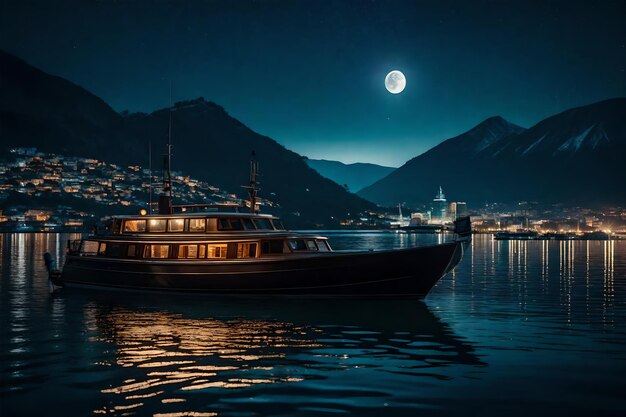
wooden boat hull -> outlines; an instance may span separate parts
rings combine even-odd
[[[67,285],[94,286],[128,289],[220,294],[253,294],[257,295],[278,294],[360,296],[425,296],[435,284],[461,260],[464,246],[460,243],[455,242],[438,245],[389,251],[344,253],[340,252],[321,253],[313,255],[248,260],[202,261],[167,260],[157,261],[139,261],[91,256],[68,255],[61,274],[50,276],[53,284],[63,286]]]

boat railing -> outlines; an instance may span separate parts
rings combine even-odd
[[[216,211],[222,209],[233,209],[235,213],[241,213],[240,209],[247,209],[244,205],[232,203],[213,203],[209,204],[197,204],[175,205],[172,206],[174,213],[188,213],[205,212]]]

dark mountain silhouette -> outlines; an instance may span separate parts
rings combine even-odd
[[[467,132],[443,142],[424,153],[412,159],[386,177],[359,192],[360,195],[378,203],[390,205],[405,202],[409,204],[415,204],[424,203],[432,199],[441,184],[449,196],[462,196],[463,190],[456,186],[466,173],[467,168],[466,163],[487,148],[508,136],[520,133],[525,129],[508,122],[500,117],[493,117],[486,120]]]
[[[250,154],[255,151],[261,167],[261,196],[280,204],[271,211],[285,216],[288,223],[293,226],[320,224],[331,226],[339,219],[373,208],[373,204],[345,191],[342,187],[308,167],[301,156],[285,148],[270,138],[257,134],[229,115],[216,104],[200,98],[175,104],[172,110],[174,155],[172,169],[210,182],[222,188],[244,196],[245,192],[239,186],[247,183]],[[84,89],[64,79],[47,74],[4,52],[0,52],[0,149],[5,150],[10,147],[35,147],[47,152],[92,157],[120,164],[136,164],[147,165],[148,143],[152,142],[153,154],[159,154],[167,141],[169,110],[165,109],[148,114],[119,114],[103,101]],[[160,166],[160,158],[154,157],[153,164]]]
[[[450,199],[480,204],[486,201],[509,202],[532,200],[541,202],[596,205],[626,202],[625,174],[622,166],[626,152],[626,98],[616,98],[568,110],[544,120],[527,130],[515,126],[498,117],[488,119],[468,132],[444,142],[410,161],[383,179],[358,193],[365,198],[387,205],[399,202],[417,204],[429,201],[440,184]]]
[[[59,154],[78,148],[82,151],[96,154],[106,143],[111,131],[121,127],[123,121],[122,117],[103,101],[82,88],[63,79],[43,72],[29,65],[23,61],[0,50],[0,117],[1,139],[3,147],[12,146],[43,145],[53,146]]]
[[[326,160],[306,159],[308,166],[314,169],[323,176],[332,180],[341,185],[347,185],[350,191],[357,192],[366,186],[370,185],[391,173],[396,168],[367,163],[357,163],[347,164],[337,161]]]

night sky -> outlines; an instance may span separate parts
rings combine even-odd
[[[108,102],[115,110],[150,111],[168,106],[170,79],[174,84],[174,101],[202,96],[223,106],[232,115],[256,131],[273,138],[290,149],[309,157],[377,163],[398,166],[444,139],[461,133],[494,114],[526,127],[556,112],[607,98],[626,95],[626,1],[541,1],[440,1],[436,2],[364,1],[337,2],[255,1],[151,2],[133,1],[33,2],[1,0],[0,47],[42,69],[80,84]],[[403,71],[408,85],[402,94],[392,95],[384,87],[384,76],[394,68]]]

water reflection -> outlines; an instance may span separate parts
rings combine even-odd
[[[3,415],[38,415],[44,408],[47,415],[150,415],[169,416],[312,415],[347,412],[359,416],[380,414],[384,406],[391,409],[386,415],[444,414],[469,410],[475,414],[484,411],[484,404],[519,400],[519,391],[529,398],[524,413],[545,399],[545,392],[560,387],[569,394],[560,407],[575,414],[588,403],[614,413],[623,403],[619,390],[626,363],[626,241],[525,242],[495,241],[488,236],[476,236],[460,267],[440,282],[423,304],[416,301],[199,298],[101,291],[63,291],[50,297],[42,257],[45,250],[55,254],[60,263],[67,236],[52,234],[7,234],[0,239],[0,316],[5,324],[0,327],[0,406]],[[431,242],[432,236],[398,236],[391,233],[331,234],[334,248],[402,247]],[[590,397],[589,383],[602,392],[602,402]]]
[[[496,298],[501,302],[509,298],[513,299],[523,308],[527,307],[529,302],[539,308],[551,308],[552,302],[557,300],[568,322],[575,320],[586,322],[599,320],[605,325],[612,325],[616,306],[615,299],[623,300],[626,292],[626,281],[618,278],[626,278],[626,241],[495,241],[489,236],[474,236],[469,265],[461,263],[456,273],[462,275],[466,270],[469,277],[465,288],[457,282],[452,286],[441,285],[445,290],[466,291],[474,293],[479,290],[485,295]],[[501,276],[506,276],[508,280],[502,281]],[[602,314],[596,315],[599,310]]]
[[[141,409],[215,412],[221,415],[229,408],[221,400],[235,401],[253,395],[248,391],[273,384],[283,384],[281,392],[316,391],[317,398],[323,398],[327,394],[309,384],[329,378],[329,373],[364,370],[431,379],[445,379],[450,378],[437,370],[452,365],[484,366],[469,342],[460,339],[422,303],[413,301],[360,300],[261,300],[236,299],[227,301],[183,298],[184,305],[171,305],[179,301],[152,297],[138,305],[132,297],[116,298],[115,305],[103,297],[95,299],[89,294],[84,313],[86,331],[96,331],[90,342],[111,344],[115,357],[99,366],[126,368],[123,378],[99,389],[106,398],[102,407],[95,409],[96,413],[115,413]],[[374,398],[390,396],[389,392],[359,386],[359,381],[353,381],[333,390],[331,403],[343,395],[349,397],[354,390],[361,390]],[[210,410],[198,409],[198,393],[212,397],[216,403]],[[285,394],[279,409],[298,408],[298,401]],[[355,407],[357,403],[350,405],[334,405],[342,408]]]

